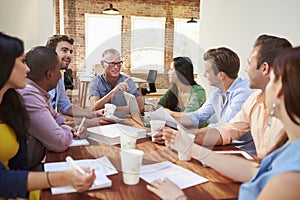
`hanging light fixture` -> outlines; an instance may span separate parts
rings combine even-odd
[[[119,14],[119,10],[118,10],[114,8],[113,9],[113,4],[110,4],[110,7],[104,10],[103,12],[104,14],[108,14],[112,15],[115,14]]]
[[[191,17],[191,19],[186,22],[189,23],[197,23],[197,21],[193,19],[193,17]]]

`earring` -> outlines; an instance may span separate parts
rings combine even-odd
[[[270,127],[272,123],[272,118],[275,114],[275,111],[277,107],[277,103],[275,101],[272,105],[272,109],[269,113],[269,117],[270,116],[267,122],[267,125]]]
[[[275,101],[272,105],[272,109],[269,113],[270,116],[274,116],[275,114],[275,109],[277,108],[277,104]]]

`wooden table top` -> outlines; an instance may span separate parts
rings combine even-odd
[[[208,182],[191,187],[184,190],[189,199],[237,199],[240,184],[233,181],[223,176],[214,170],[208,167],[204,167],[196,160],[192,160],[187,162],[178,160],[177,153],[170,150],[162,145],[155,144],[148,138],[138,140],[137,149],[144,150],[143,164],[149,164],[168,160],[194,172],[208,179]],[[41,193],[41,199],[49,199],[58,200],[65,199],[69,200],[96,199],[111,199],[115,200],[128,199],[126,200],[135,199],[133,200],[140,199],[146,200],[155,199],[159,199],[158,197],[146,189],[147,184],[144,180],[140,179],[140,181],[137,185],[129,186],[124,184],[122,180],[122,173],[120,170],[119,173],[115,175],[108,176],[112,181],[112,188],[89,191],[82,193],[73,193],[58,195],[52,195],[50,189],[43,190]],[[90,140],[90,146],[84,146],[70,147],[67,151],[60,153],[48,152],[46,162],[54,162],[65,161],[66,156],[72,156],[75,160],[80,159],[98,158],[103,156],[107,156],[114,166],[118,169],[120,169],[120,159],[119,154],[120,150],[120,146],[111,146]],[[231,146],[224,146],[220,147],[217,147],[217,150],[236,150],[236,148]]]

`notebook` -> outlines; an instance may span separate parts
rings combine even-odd
[[[93,185],[92,186],[89,190],[93,190],[98,189],[107,188],[112,186],[112,181],[106,176],[111,175],[119,173],[106,156],[103,157],[95,159],[89,159],[75,160],[75,161],[79,166],[90,167],[95,169],[96,178]],[[60,171],[67,170],[73,168],[69,163],[65,162],[54,162],[52,163],[45,163],[44,167],[46,172],[47,171],[51,172],[56,171]],[[53,187],[51,188],[51,192],[53,195],[69,193],[76,192],[76,190],[71,186],[61,186],[59,187]]]
[[[129,108],[129,112],[131,116],[131,118],[139,124],[139,125],[147,127],[150,127],[150,117],[143,117],[140,112],[137,101],[135,96],[129,93],[125,92],[124,93],[125,99],[127,104]]]

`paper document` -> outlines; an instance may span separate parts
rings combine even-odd
[[[137,138],[142,138],[146,137],[146,130],[144,129],[121,124],[111,124],[109,125],[99,126],[87,128],[87,130],[89,134],[88,138],[91,139],[106,143],[106,144],[113,145],[120,144],[120,135],[123,133],[130,135],[136,135],[139,137]]]
[[[153,120],[164,120],[166,121],[166,125],[171,127],[173,128],[177,128],[177,124],[180,123],[172,117],[163,107],[161,107],[155,111],[151,112],[150,113],[150,118]]]
[[[183,189],[199,184],[203,183],[208,181],[208,179],[198,175],[195,173],[191,171],[179,166],[168,161],[164,161],[166,162],[162,162],[154,164],[149,165],[145,165],[141,167],[140,177],[144,180],[149,183],[153,182],[154,180],[167,178],[173,182],[179,187]]]
[[[102,158],[94,159],[89,159],[77,160],[73,161],[76,162],[79,166],[83,167],[94,168],[95,172],[96,178],[93,185],[90,189],[91,190],[103,188],[111,187],[112,183],[112,181],[106,177],[109,175],[117,174],[118,172],[115,168],[111,163],[107,157],[100,157]],[[51,172],[56,171],[61,171],[71,169],[73,168],[73,166],[66,162],[55,162],[53,163],[45,163],[44,167],[46,172],[47,171]],[[71,193],[77,191],[71,186],[62,186],[60,187],[55,187],[51,188],[51,191],[53,195],[58,194]]]
[[[70,147],[75,146],[80,146],[89,145],[89,142],[85,139],[77,139],[79,140],[75,139],[72,139],[72,141],[70,145],[69,144]]]
[[[254,160],[254,158],[246,152],[245,151],[237,150],[229,150],[227,151],[214,151],[215,153],[224,154],[228,154],[235,155],[239,154],[249,160]]]

